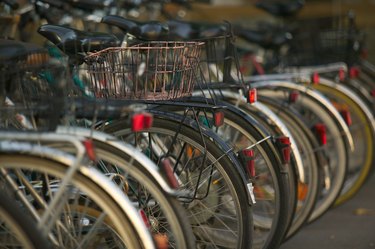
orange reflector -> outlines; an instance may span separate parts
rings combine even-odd
[[[152,125],[153,120],[153,116],[149,113],[138,113],[133,115],[131,121],[131,125],[132,131],[137,132],[146,129],[150,128]]]
[[[301,201],[305,200],[308,192],[308,185],[304,183],[298,182],[297,193],[298,191],[298,200]]]
[[[224,121],[224,112],[220,111],[215,111],[214,114],[214,126],[217,127],[221,127],[219,126],[223,125]]]
[[[360,69],[357,67],[351,67],[349,70],[349,77],[352,78],[356,78],[358,77],[360,73]]]
[[[174,189],[178,189],[179,188],[179,184],[173,171],[173,167],[171,162],[168,158],[164,158],[161,162],[162,163],[162,167],[165,173],[166,178],[169,183],[170,187]]]
[[[95,161],[96,161],[96,155],[95,153],[93,141],[91,139],[87,139],[82,142],[85,148],[86,152],[87,155],[90,160]]]
[[[168,249],[169,247],[169,240],[167,234],[157,233],[153,235],[154,241],[155,241],[155,245],[157,249]]]
[[[311,77],[311,79],[312,83],[317,84],[319,84],[320,80],[320,78],[319,74],[316,72],[315,71]]]
[[[281,152],[282,156],[282,160],[284,164],[286,164],[290,162],[291,154],[291,145],[289,137],[283,136],[276,138],[276,140],[277,144]]]
[[[351,116],[349,110],[341,110],[340,113],[344,120],[347,125],[349,126],[353,123],[352,122]]]
[[[299,92],[295,90],[293,92],[292,90],[289,94],[289,98],[288,99],[289,103],[295,103],[297,101],[299,94]]]
[[[265,191],[263,191],[263,190],[260,186],[254,185],[254,189],[253,190],[255,195],[257,199],[258,200],[267,198],[266,197]]]
[[[325,124],[321,123],[319,123],[314,125],[314,129],[316,133],[316,134],[318,137],[318,139],[321,145],[323,145],[327,144],[327,139],[326,128]]]
[[[248,103],[255,103],[257,100],[257,92],[256,88],[251,88],[253,89],[249,89],[248,94]]]

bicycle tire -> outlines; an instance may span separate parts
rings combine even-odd
[[[177,200],[175,191],[169,186],[167,181],[160,182],[160,177],[164,180],[159,168],[155,169],[156,165],[133,147],[121,142],[114,137],[104,133],[76,127],[59,127],[58,133],[84,137],[92,140],[94,147],[96,161],[90,166],[98,168],[99,171],[110,177],[114,176],[114,181],[119,180],[119,187],[123,188],[125,184],[127,196],[143,210],[149,221],[151,233],[155,236],[167,236],[167,242],[171,248],[195,248],[195,238],[190,227],[185,210]],[[72,149],[69,145],[62,143],[47,144],[68,152]],[[102,129],[99,125],[98,129]],[[155,172],[158,176],[154,176]]]
[[[295,199],[293,193],[296,193],[295,188],[295,173],[292,172],[291,167],[281,165],[280,159],[277,155],[277,150],[268,142],[257,144],[253,149],[257,148],[257,152],[255,152],[255,156],[261,161],[266,162],[269,175],[272,176],[275,190],[276,201],[277,203],[275,209],[275,220],[273,225],[269,232],[266,241],[260,244],[256,244],[256,239],[254,239],[255,243],[252,247],[257,248],[277,248],[281,243],[284,237],[290,223],[290,221],[294,214]],[[239,132],[251,142],[249,144],[257,142],[264,138],[264,136],[253,130],[247,122],[234,113],[224,109],[224,124],[221,129],[226,129],[226,125],[231,127],[238,132]],[[255,206],[253,213],[254,213],[254,220],[257,214]],[[256,160],[255,165],[257,171],[258,164]],[[254,186],[257,186],[257,182],[254,180]],[[235,136],[231,136],[233,140]],[[259,168],[258,167],[259,172],[262,172]],[[281,172],[280,168],[284,168]],[[259,195],[257,200],[260,200]],[[234,140],[230,142],[233,144]],[[258,186],[262,185],[260,182]],[[264,169],[263,172],[265,174]]]
[[[10,198],[7,193],[2,190],[0,193],[0,229],[1,233],[0,238],[0,247],[6,247],[10,245],[16,247],[27,249],[46,249],[51,248],[51,246],[47,239],[39,233],[36,222],[23,212],[14,199]]]
[[[204,126],[211,129],[233,148],[233,151],[237,154],[247,147],[256,144],[256,146],[252,148],[254,152],[255,164],[255,172],[262,172],[262,180],[257,181],[257,176],[251,179],[257,191],[255,191],[255,197],[257,201],[253,209],[254,232],[253,248],[260,248],[277,247],[281,242],[294,209],[293,207],[295,203],[293,198],[286,198],[287,193],[296,193],[293,189],[294,184],[294,173],[289,171],[289,168],[282,165],[277,150],[274,145],[269,139],[261,143],[256,143],[268,136],[264,127],[258,122],[246,113],[227,102],[216,100],[215,101],[218,106],[226,106],[221,110],[224,114],[223,124],[219,127],[212,126],[212,113],[206,112],[201,117],[201,121]],[[206,102],[211,103],[213,100],[197,98],[192,98],[188,100],[195,103]],[[271,210],[267,210],[273,215],[270,217],[266,217],[266,211],[260,209],[266,206]],[[176,112],[179,108],[176,109],[168,107],[168,110]],[[273,181],[266,184],[265,178]],[[275,204],[270,204],[273,195]],[[266,219],[268,225],[262,225]],[[268,189],[269,192],[265,191],[262,194],[262,190]],[[289,187],[289,183],[293,186]],[[272,194],[266,194],[271,192]]]
[[[330,178],[330,184],[325,185],[327,191],[323,195],[323,192],[319,195],[318,200],[312,213],[308,221],[310,223],[323,215],[330,208],[331,208],[339,194],[343,186],[347,170],[348,158],[348,146],[343,136],[343,132],[338,124],[339,121],[327,111],[323,105],[312,95],[307,95],[305,91],[300,90],[300,96],[293,106],[305,119],[305,123],[312,125],[318,122],[322,122],[326,126],[327,136],[327,145],[325,150],[329,157],[330,163],[330,169],[326,168],[325,172],[331,172],[331,168],[335,170],[335,174]],[[288,92],[291,91],[287,88],[267,89],[263,88],[258,90],[259,95],[263,95],[278,99],[283,102],[288,102]],[[314,91],[314,95],[319,95],[319,97],[324,97],[319,93]],[[334,152],[337,155],[333,155]]]
[[[87,217],[81,217],[81,222],[89,222],[92,216],[104,214],[108,215],[110,221],[106,220],[110,229],[114,229],[114,238],[121,236],[120,240],[125,242],[122,247],[126,246],[132,248],[144,248],[143,242],[139,239],[140,237],[126,215],[129,210],[125,210],[118,204],[118,200],[113,199],[113,193],[115,189],[102,188],[102,182],[97,182],[98,180],[106,182],[106,178],[94,169],[85,167],[81,167],[80,171],[73,176],[71,182],[84,193],[90,196],[94,200],[95,204],[91,202],[92,208],[88,207]],[[60,179],[65,176],[67,170],[70,166],[62,162],[49,159],[45,157],[43,158],[33,155],[26,155],[12,152],[0,155],[0,168],[3,170],[32,170],[34,174],[48,175],[54,179]],[[67,239],[68,241],[59,241],[64,248],[75,248],[77,242],[69,241],[70,236],[67,233],[66,236],[60,236],[61,239]],[[76,205],[67,205],[71,208],[76,207],[76,215],[81,212],[79,203],[73,203]],[[17,197],[19,192],[15,193],[11,186],[8,190]],[[121,246],[121,242],[116,246]],[[2,177],[3,183],[6,182]],[[10,174],[6,173],[5,177]],[[112,193],[108,192],[111,189]],[[25,206],[25,211],[28,211]],[[63,214],[68,216],[68,213]],[[3,187],[7,186],[3,184]]]
[[[154,122],[151,128],[141,132],[151,138],[155,134],[166,137],[163,142],[176,136],[177,140],[187,145],[193,149],[193,154],[198,153],[204,154],[204,147],[207,148],[206,156],[212,164],[220,175],[220,180],[225,178],[225,184],[230,192],[230,197],[234,204],[230,203],[236,216],[232,218],[234,222],[238,222],[238,224],[233,224],[236,228],[237,233],[233,232],[228,232],[231,234],[230,238],[222,234],[215,234],[214,227],[221,217],[213,217],[212,214],[219,215],[221,214],[208,210],[211,214],[198,209],[199,215],[193,217],[194,211],[189,205],[185,206],[190,217],[190,224],[192,225],[198,247],[203,245],[214,246],[220,245],[223,248],[251,248],[253,224],[251,207],[248,201],[247,191],[244,187],[240,178],[238,170],[233,165],[232,160],[228,156],[232,152],[224,151],[214,143],[216,142],[206,134],[201,134],[191,126],[183,123],[179,120],[174,120],[170,119],[161,112],[154,112]],[[128,142],[134,141],[134,133],[123,124],[120,119],[107,125],[105,131]],[[220,200],[216,197],[214,192],[212,195],[208,195],[211,199],[202,199],[202,201],[211,201],[216,202]],[[175,129],[181,125],[181,129],[177,133]],[[176,149],[178,155],[184,151]],[[202,142],[202,135],[205,137]],[[194,160],[187,160],[190,162],[194,161],[195,157]],[[195,205],[200,202],[194,202]],[[175,158],[182,159],[177,156]],[[167,148],[169,146],[164,144]]]
[[[98,162],[103,168],[103,160],[112,164],[121,169],[121,174],[125,175],[129,175],[138,182],[140,182],[142,187],[137,186],[137,188],[145,188],[145,192],[147,193],[147,201],[156,200],[158,204],[150,208],[144,210],[150,221],[151,229],[153,231],[164,234],[165,233],[169,234],[167,230],[171,230],[172,237],[168,235],[168,240],[171,248],[179,248],[184,249],[195,248],[195,239],[185,210],[177,199],[169,193],[166,193],[154,179],[151,175],[144,171],[142,171],[142,166],[137,160],[137,159],[107,144],[99,143],[94,140],[95,151]],[[139,193],[143,193],[138,189]]]
[[[319,147],[319,145],[311,131],[301,120],[298,113],[291,108],[283,108],[277,101],[264,97],[260,97],[258,101],[264,103],[282,119],[293,135],[302,153],[306,177],[309,183],[300,183],[307,187],[307,192],[305,194],[306,188],[301,186],[300,185],[298,197],[299,201],[303,198],[307,202],[299,204],[299,213],[298,210],[292,225],[288,231],[285,240],[287,240],[295,234],[305,225],[307,220],[311,214],[318,196],[319,187],[321,184],[320,169],[320,165],[323,165],[324,161],[319,159],[324,157],[324,155],[316,155],[321,151],[313,149]]]
[[[339,105],[343,105],[349,110],[352,123],[349,128],[355,138],[354,143],[354,151],[350,152],[348,173],[342,190],[339,197],[335,202],[335,206],[342,204],[354,196],[359,190],[366,180],[373,166],[374,156],[374,140],[375,136],[374,131],[373,117],[370,110],[365,110],[366,104],[364,102],[361,106],[358,102],[362,101],[359,98],[353,99],[353,96],[348,96],[344,91],[351,91],[343,86],[334,85],[322,82],[321,84],[315,85],[313,87],[328,97],[332,101]]]

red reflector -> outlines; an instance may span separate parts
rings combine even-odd
[[[253,89],[249,89],[248,96],[248,103],[253,103],[257,101],[257,92],[256,88],[251,88]]]
[[[93,161],[96,161],[96,155],[94,149],[93,141],[91,139],[87,139],[82,142],[85,148],[86,152],[86,153],[89,159]]]
[[[320,80],[320,78],[319,74],[316,72],[315,71],[311,77],[311,79],[312,83],[317,84],[319,84]]]
[[[370,91],[370,95],[373,97],[375,97],[375,89],[374,89]]]
[[[173,167],[170,160],[168,158],[164,158],[161,162],[162,163],[162,167],[165,173],[167,180],[169,183],[171,188],[176,189],[180,188],[179,187],[179,184],[175,175],[173,171]]]
[[[344,69],[342,68],[340,68],[338,73],[339,79],[342,83],[344,81],[346,77],[346,73]]]
[[[289,103],[295,103],[297,101],[299,94],[299,92],[297,91],[292,91],[289,93],[289,97],[288,99]]]
[[[246,164],[246,168],[248,176],[252,178],[255,177],[255,164],[254,151],[251,149],[246,149],[242,151],[242,152],[245,157]]]
[[[322,123],[319,123],[314,125],[314,129],[318,137],[319,141],[321,145],[325,145],[327,142],[326,126]]]
[[[349,70],[349,77],[351,78],[355,78],[359,76],[360,70],[358,67],[351,67]]]
[[[344,110],[340,111],[340,113],[347,125],[350,126],[352,123],[351,116],[349,110]]]
[[[153,116],[149,113],[137,113],[132,116],[131,125],[132,131],[137,132],[146,129],[150,128],[152,125],[153,120]]]
[[[280,149],[281,150],[283,163],[285,164],[290,162],[291,154],[291,145],[289,137],[278,137],[276,140],[278,145]]]
[[[144,120],[144,129],[148,129],[152,127],[153,122],[153,118],[152,114],[148,113],[145,113]]]
[[[138,211],[144,223],[148,229],[151,227],[150,223],[146,214],[144,210],[142,209],[141,209]]]
[[[224,121],[224,112],[220,111],[215,111],[214,114],[214,126],[218,127],[222,125],[223,125]]]

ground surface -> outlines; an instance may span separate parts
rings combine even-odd
[[[280,249],[355,249],[362,249],[375,248],[375,175],[374,172],[357,195],[352,199],[340,206],[330,210],[326,214],[316,221],[306,226],[287,242],[282,245]]]

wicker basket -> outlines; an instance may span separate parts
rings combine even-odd
[[[90,55],[85,58],[89,80],[89,89],[95,94],[96,98],[112,98],[146,100],[170,100],[192,95],[191,94],[196,82],[196,72],[198,67],[202,42],[181,42],[159,41],[155,42],[144,43],[129,47],[123,47],[109,48]]]

